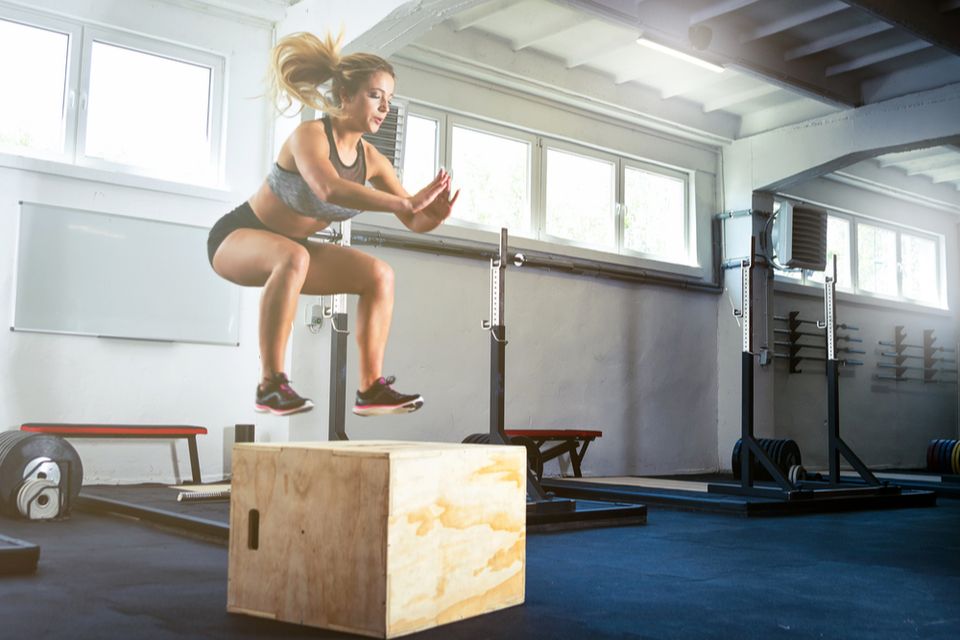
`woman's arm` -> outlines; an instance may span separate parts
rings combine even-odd
[[[289,139],[288,147],[293,155],[297,170],[320,200],[345,208],[372,211],[383,211],[398,214],[411,214],[428,206],[447,186],[448,178],[444,175],[439,175],[425,188],[413,196],[405,193],[399,194],[370,189],[356,183],[340,178],[329,159],[329,145],[321,120],[300,126]]]
[[[428,205],[415,212],[393,212],[408,229],[421,233],[426,233],[436,228],[450,215],[453,205],[459,194],[459,190],[450,198],[449,176],[442,170],[438,174],[437,178],[445,178],[446,186]],[[367,150],[369,181],[380,191],[393,194],[400,197],[409,197],[396,175],[392,164],[374,146],[364,142],[364,146]]]

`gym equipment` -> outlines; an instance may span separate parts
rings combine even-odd
[[[787,474],[792,468],[801,464],[801,453],[798,445],[791,439],[780,440],[776,439],[761,438],[756,441],[770,457],[781,472]],[[741,458],[742,440],[738,439],[734,446],[731,461],[734,478],[740,479],[741,473]],[[758,480],[771,480],[772,478],[756,459],[752,470]]]
[[[349,439],[345,429],[346,402],[347,392],[346,384],[348,321],[346,294],[334,294],[331,307],[323,310],[323,317],[329,319],[331,326],[330,372],[328,427],[328,437],[330,441],[345,441]],[[346,247],[351,246],[351,221],[347,220],[339,223],[339,229],[334,236],[336,244]]]
[[[573,467],[574,477],[582,477],[581,465],[589,444],[602,435],[602,431],[596,430],[574,429],[508,429],[504,432],[511,438],[522,437],[530,439],[538,448],[541,460],[541,472],[537,475],[542,481],[542,464],[567,453]],[[542,447],[549,442],[557,442],[545,449]]]
[[[827,357],[807,355],[802,350],[814,350],[821,351],[826,350],[826,336],[814,320],[800,319],[798,311],[791,311],[788,316],[774,316],[774,320],[787,322],[787,329],[777,328],[773,330],[775,334],[787,336],[787,340],[778,340],[774,342],[775,347],[783,347],[787,348],[787,353],[779,352],[774,354],[774,358],[789,360],[789,373],[802,373],[799,364],[804,360],[826,362]],[[848,343],[863,342],[860,338],[853,337],[850,332],[860,330],[855,326],[839,323],[836,327],[846,329],[849,333],[836,335],[837,341],[844,341]],[[851,354],[865,354],[865,350],[853,348],[849,347],[838,347],[836,351]],[[847,358],[842,361],[843,366],[863,366],[863,361]],[[819,331],[801,331],[801,324],[814,324]],[[818,342],[813,344],[801,342],[804,337],[818,338]]]
[[[957,377],[944,379],[940,374],[946,373],[956,375],[958,370],[956,366],[951,368],[943,367],[942,363],[957,363],[956,357],[944,357],[943,353],[956,354],[956,349],[934,345],[936,338],[932,329],[923,330],[923,344],[910,344],[906,342],[906,332],[903,325],[895,326],[893,341],[878,341],[879,345],[892,348],[894,351],[882,351],[880,355],[893,361],[877,362],[877,368],[886,370],[893,369],[893,374],[876,374],[875,378],[881,380],[904,381],[913,381],[927,383],[957,384]],[[912,371],[921,371],[920,377],[909,377],[905,374]],[[919,365],[907,364],[907,361],[921,360]],[[915,353],[907,350],[922,349],[922,353]]]
[[[472,434],[465,439],[475,443],[506,444],[522,444],[527,448],[528,460],[527,468],[528,526],[536,524],[559,528],[567,528],[561,523],[586,522],[596,525],[613,525],[646,524],[646,506],[638,504],[612,504],[594,505],[592,509],[579,509],[575,500],[559,497],[544,489],[542,483],[542,456],[536,443],[521,436],[513,438],[507,434],[504,425],[506,330],[504,322],[505,312],[505,277],[508,260],[508,229],[502,228],[497,255],[490,260],[490,318],[481,322],[481,327],[490,334],[490,351],[491,355],[489,432],[484,434]],[[519,253],[513,261],[516,266],[522,265],[526,259]]]
[[[523,480],[526,461],[522,448],[400,441],[343,441],[335,442],[241,444],[235,447],[227,596],[228,611],[375,637],[396,637],[516,605],[524,602],[526,559],[527,508]]]
[[[80,491],[83,475],[82,463],[75,449],[63,438],[47,434],[7,431],[0,433],[0,512],[16,517],[22,517],[33,520],[48,520],[67,516]]]
[[[826,330],[826,352],[828,412],[827,416],[829,475],[826,481],[801,480],[799,470],[790,477],[789,469],[780,468],[775,458],[783,454],[786,441],[779,441],[765,447],[754,437],[753,398],[753,372],[754,360],[750,302],[753,269],[756,262],[756,239],[752,239],[750,259],[741,261],[742,283],[742,308],[734,313],[742,319],[743,339],[742,366],[743,393],[739,485],[713,483],[708,486],[708,492],[763,497],[789,501],[856,496],[900,496],[900,487],[878,480],[840,436],[839,391],[839,367],[841,363],[837,358],[837,323],[835,318],[836,256],[831,274],[824,278],[824,321],[818,322],[817,327]],[[853,466],[865,486],[851,484],[840,477],[840,456]],[[758,467],[762,467],[777,486],[773,487],[754,485]]]
[[[930,441],[927,450],[927,470],[934,472],[948,474],[960,474],[960,440],[954,439],[935,439]]]
[[[105,438],[187,439],[193,483],[201,483],[201,477],[196,439],[197,435],[206,435],[208,430],[204,427],[188,425],[120,425],[98,424],[42,423],[26,423],[21,426],[21,431],[26,432],[43,433],[75,438]]]
[[[22,575],[35,573],[39,559],[40,547],[32,543],[14,538],[0,535],[0,576]]]

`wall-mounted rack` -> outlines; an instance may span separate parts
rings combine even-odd
[[[893,341],[877,341],[880,346],[893,349],[880,351],[881,357],[890,359],[877,363],[877,369],[893,370],[894,374],[884,373],[875,374],[875,379],[909,382],[956,384],[957,378],[944,378],[942,374],[957,374],[957,367],[944,367],[942,363],[956,363],[956,348],[936,346],[935,330],[931,329],[923,330],[923,344],[911,344],[906,341],[907,335],[904,325],[895,326]],[[907,376],[911,372],[920,372],[920,376]],[[907,364],[918,359],[920,364]],[[951,358],[942,354],[954,354]]]
[[[786,336],[788,340],[775,340],[774,347],[781,347],[781,352],[774,352],[774,358],[789,361],[789,373],[803,373],[799,366],[802,360],[822,362],[828,362],[828,358],[820,355],[808,355],[808,350],[823,351],[828,350],[826,329],[819,326],[818,321],[799,318],[799,311],[790,311],[788,316],[774,316],[774,321],[787,322],[787,328],[774,328],[774,334]],[[848,332],[844,334],[836,334],[836,340],[848,343],[862,343],[862,339],[854,336],[852,332],[859,331],[858,327],[843,323],[839,323],[835,326]],[[834,349],[837,353],[852,354],[866,354],[864,350],[845,346]],[[863,366],[863,361],[846,358],[839,361],[842,366]],[[817,343],[802,342],[802,338],[817,338]],[[802,325],[812,325],[810,330],[801,330]]]

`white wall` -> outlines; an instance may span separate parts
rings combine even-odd
[[[0,333],[0,358],[5,384],[0,385],[0,429],[18,428],[21,423],[31,421],[198,424],[210,428],[210,435],[199,440],[202,472],[208,480],[222,476],[224,427],[253,421],[252,393],[259,376],[256,342],[257,291],[245,290],[242,297],[241,347],[154,343],[5,331]],[[269,25],[246,19],[237,20],[151,0],[109,1],[32,0],[31,6],[220,53],[227,58],[226,189],[180,189],[165,183],[140,179],[112,181],[109,174],[76,170],[66,177],[36,170],[9,168],[18,161],[10,158],[0,169],[0,216],[7,230],[15,230],[20,200],[208,226],[247,197],[260,183],[268,157],[268,110],[260,98],[272,33]],[[85,466],[86,482],[166,481],[190,475],[185,443],[178,444],[179,476],[175,473],[170,442],[74,440]],[[0,234],[0,314],[12,319],[15,233]],[[285,421],[260,422],[261,438],[287,438]]]

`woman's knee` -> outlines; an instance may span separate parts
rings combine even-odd
[[[303,280],[306,276],[310,263],[310,253],[306,248],[298,244],[293,244],[292,246],[284,248],[274,263],[272,273]]]
[[[394,272],[391,266],[386,262],[379,260],[375,260],[372,265],[370,271],[370,280],[367,289],[381,293],[393,293],[394,285]]]

